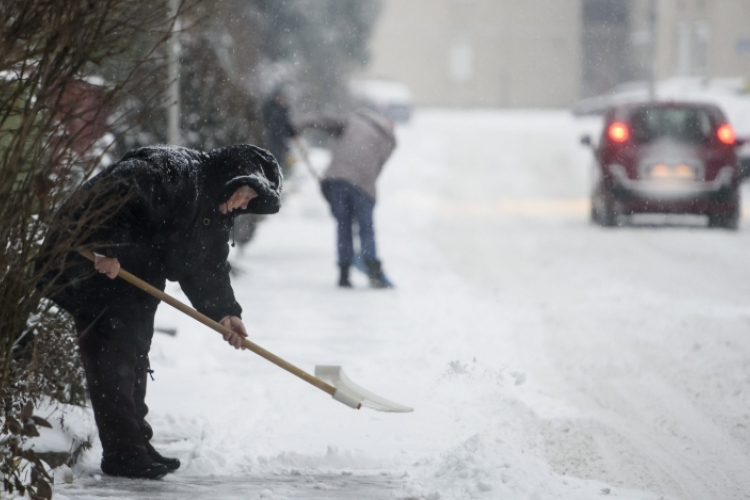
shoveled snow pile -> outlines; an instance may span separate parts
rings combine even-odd
[[[529,425],[539,418],[513,396],[517,393],[516,382],[521,376],[512,377],[506,370],[487,367],[476,361],[465,364],[455,361],[450,363],[440,380],[437,397],[451,402],[448,408],[442,410],[445,428],[453,428],[454,441],[446,439],[448,447],[416,461],[408,470],[407,496],[417,498],[480,498],[486,494],[486,498],[526,498],[535,499],[558,498],[585,498],[598,497],[606,486],[578,480],[554,473],[544,459],[544,445],[542,437]]]

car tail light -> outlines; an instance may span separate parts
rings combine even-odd
[[[622,143],[628,140],[630,133],[628,127],[624,124],[620,122],[614,122],[609,126],[608,131],[608,135],[610,139],[614,142],[618,143]]]
[[[722,143],[730,145],[735,143],[736,139],[734,131],[730,124],[724,124],[718,128],[717,133],[717,137]]]

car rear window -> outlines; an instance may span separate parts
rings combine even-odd
[[[712,139],[713,126],[710,111],[698,108],[641,108],[631,112],[630,121],[633,140],[637,143],[644,144],[663,139],[669,139],[679,142],[685,143],[702,144],[708,142]]]

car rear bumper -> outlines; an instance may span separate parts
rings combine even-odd
[[[615,166],[610,170],[613,175],[613,182],[609,190],[623,212],[682,213],[710,214],[730,212],[737,207],[737,183],[735,179],[733,167],[723,167],[713,181],[678,180],[659,181],[645,180],[635,180],[628,178],[624,168],[619,169]]]

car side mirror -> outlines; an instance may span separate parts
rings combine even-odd
[[[587,134],[586,135],[582,135],[580,138],[580,142],[582,145],[591,146],[592,146],[592,143],[591,136]]]

